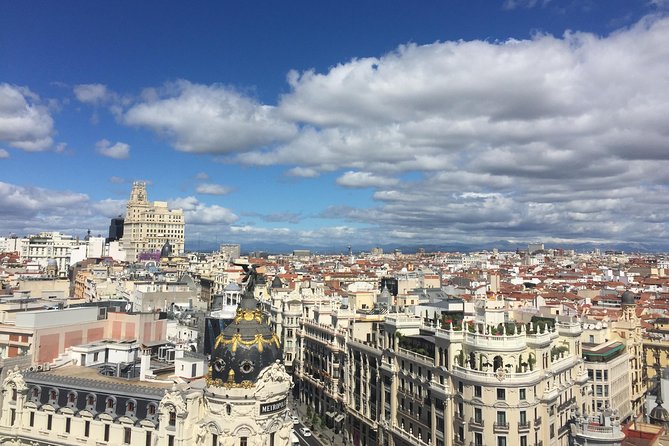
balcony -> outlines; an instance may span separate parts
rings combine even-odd
[[[540,428],[542,421],[542,419],[540,418],[538,418],[534,420],[534,425],[536,430],[538,430]]]
[[[518,429],[519,433],[522,432],[526,432],[530,430],[531,426],[531,425],[530,421],[522,421],[518,422]]]
[[[482,419],[476,420],[478,419],[470,418],[469,423],[469,430],[472,431],[482,431],[484,428],[484,420]]]
[[[496,433],[508,433],[509,431],[509,423],[507,422],[495,422],[493,425],[493,431]]]

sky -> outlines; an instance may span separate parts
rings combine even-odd
[[[480,0],[258,1],[20,1],[0,0],[0,237],[58,231],[77,236],[107,234],[110,218],[124,213],[133,180],[147,181],[149,197],[185,211],[187,248],[222,243],[282,243],[298,247],[408,245],[460,243],[475,245],[498,241],[564,243],[663,243],[669,232],[669,2],[664,0]]]

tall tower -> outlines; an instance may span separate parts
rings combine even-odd
[[[172,210],[168,209],[167,202],[160,201],[150,202],[147,196],[146,182],[140,181],[134,181],[132,188],[123,225],[122,247],[126,252],[126,260],[131,261],[136,261],[141,253],[153,253],[157,256],[163,246],[169,242],[173,254],[178,255],[184,252],[185,228],[184,214],[181,209]]]

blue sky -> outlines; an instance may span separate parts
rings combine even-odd
[[[181,2],[169,1],[1,2],[0,21],[0,236],[55,230],[75,234],[107,232],[109,218],[123,212],[132,180],[148,180],[150,200],[164,200],[187,211],[187,240],[251,243],[275,240],[298,246],[409,244],[511,240],[649,242],[667,235],[667,181],[669,84],[668,24],[665,1],[533,1],[385,1],[355,2],[259,1]]]

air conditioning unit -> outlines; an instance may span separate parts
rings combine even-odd
[[[30,366],[28,369],[29,372],[34,372],[38,369],[34,366]]]

